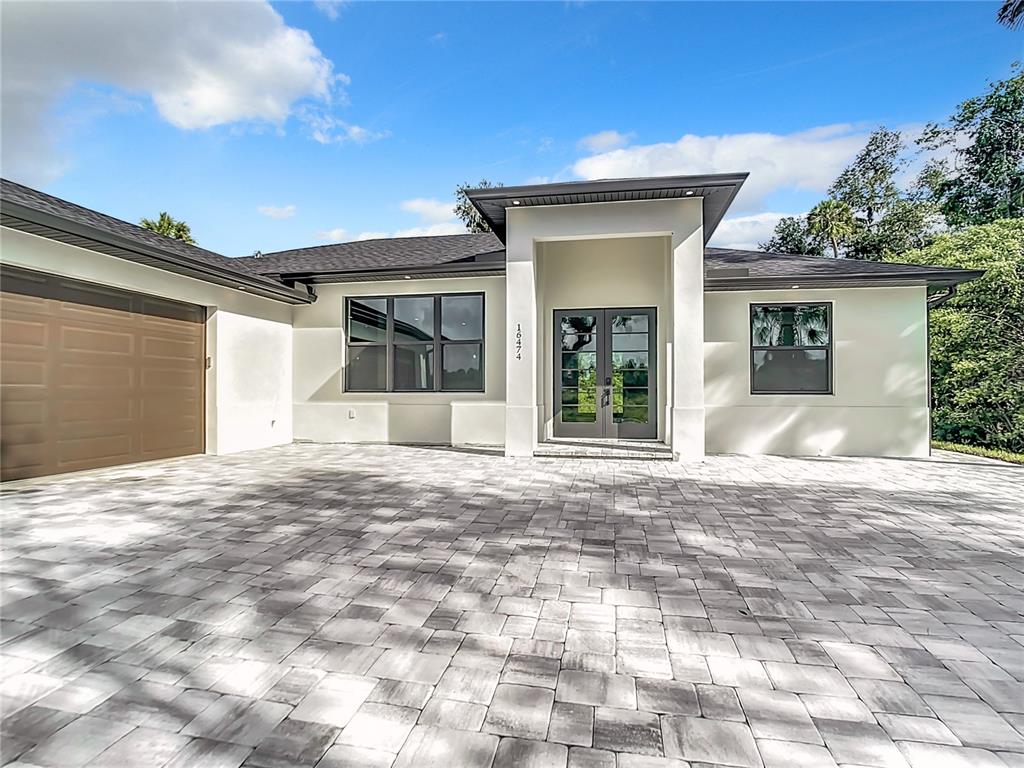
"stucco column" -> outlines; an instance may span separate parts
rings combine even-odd
[[[677,460],[702,460],[705,454],[704,363],[703,254],[703,227],[699,225],[689,231],[675,231],[672,237],[671,269],[672,277],[672,373],[671,440],[673,457]]]
[[[506,318],[507,350],[506,375],[506,422],[505,455],[511,457],[532,456],[537,443],[537,356],[539,352],[536,324],[536,281],[533,237],[517,235],[514,227],[510,226],[506,246]]]

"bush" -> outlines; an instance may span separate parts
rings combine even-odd
[[[900,262],[986,270],[983,278],[960,286],[956,296],[930,313],[930,336],[932,363],[933,437],[940,440],[1024,453],[1024,218],[1001,220],[941,236],[928,247],[904,253],[890,260]]]

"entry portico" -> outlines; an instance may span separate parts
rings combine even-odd
[[[676,459],[698,459],[704,457],[705,435],[704,390],[704,247],[747,174],[724,174],[711,176],[575,183],[471,191],[468,195],[506,246],[506,327],[509,334],[506,373],[506,456],[532,456],[539,440],[556,436],[563,416],[562,377],[567,376],[571,397],[592,397],[577,379],[581,374],[577,345],[593,352],[594,370],[582,364],[594,386],[593,418],[618,423],[655,419],[651,435],[669,444]],[[647,417],[637,405],[632,411],[624,404],[630,395],[623,367],[636,361],[646,371],[647,383],[636,389],[637,399],[652,398]],[[597,327],[611,309],[621,330],[633,331],[631,318],[650,317],[646,332],[614,334],[609,324]],[[594,320],[594,327],[572,334],[573,344],[566,347],[562,328],[573,330],[572,319]],[[577,407],[569,405],[565,411],[583,419]],[[621,337],[625,352],[616,351]],[[643,351],[645,342],[654,353]]]

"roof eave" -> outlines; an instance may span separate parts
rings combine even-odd
[[[273,300],[295,305],[312,303],[317,299],[308,290],[275,285],[264,278],[260,279],[242,272],[219,267],[174,253],[47,212],[11,201],[4,201],[0,215],[0,224],[16,230],[70,244],[69,238],[81,239],[106,249],[96,251],[112,256],[206,282],[223,286]],[[31,229],[24,226],[23,222],[34,225]]]
[[[454,262],[446,264],[423,266],[392,267],[380,269],[346,270],[335,270],[331,271],[315,270],[296,272],[284,272],[277,275],[278,279],[290,283],[320,284],[325,283],[372,281],[412,279],[434,279],[442,277],[468,277],[499,276],[505,274],[505,262]]]
[[[737,173],[615,179],[506,187],[491,187],[466,190],[466,196],[498,237],[504,242],[507,232],[506,221],[499,221],[489,214],[483,203],[499,201],[506,198],[550,197],[565,194],[631,193],[660,191],[676,189],[705,189],[709,187],[727,187],[732,188],[724,205],[714,210],[716,214],[705,221],[704,240],[705,246],[750,173]],[[503,206],[503,211],[512,206]],[[527,205],[522,208],[534,207]]]
[[[835,275],[799,275],[752,277],[723,277],[715,278],[705,277],[704,286],[706,291],[777,290],[853,287],[902,287],[925,286],[931,288],[948,287],[977,279],[984,275],[984,270],[944,270],[931,272],[886,274],[882,273]]]

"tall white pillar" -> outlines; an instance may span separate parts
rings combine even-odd
[[[673,234],[671,259],[673,308],[672,376],[671,439],[673,457],[677,460],[702,460],[705,454],[704,363],[703,252],[703,237],[702,226],[697,226],[691,231],[678,231]]]
[[[537,445],[537,371],[539,348],[536,324],[536,280],[533,237],[517,236],[514,228],[510,226],[506,247],[506,328],[508,349],[506,367],[506,422],[505,455],[511,457],[532,456]]]

